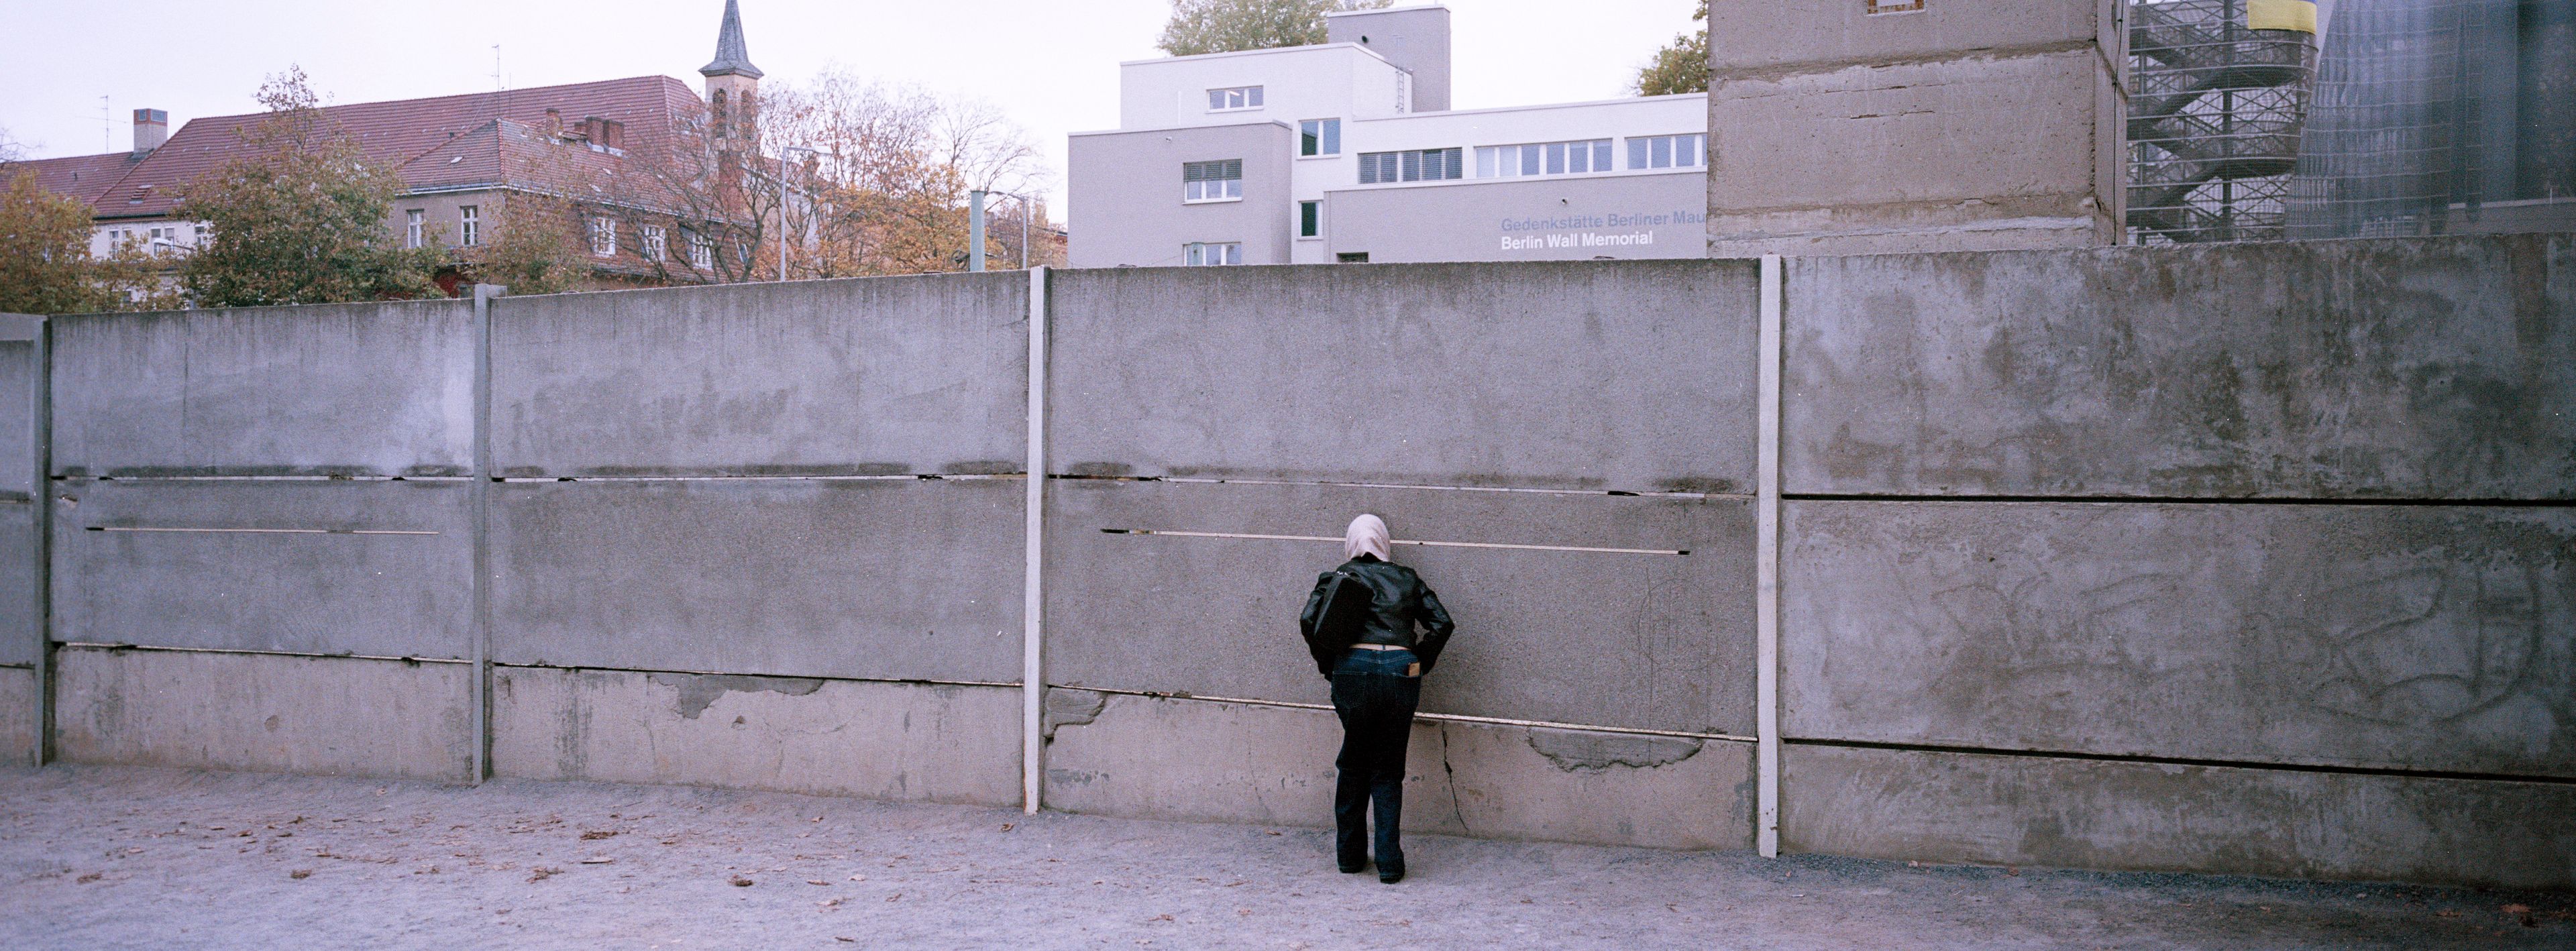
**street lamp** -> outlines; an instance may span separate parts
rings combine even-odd
[[[786,146],[781,149],[779,157],[779,239],[780,246],[779,281],[787,281],[788,235],[789,228],[787,210],[788,192],[786,171],[788,153],[801,152],[811,155],[819,155],[816,149],[800,146]]]
[[[1023,194],[1001,190],[981,189],[970,191],[970,229],[969,272],[985,271],[984,230],[985,195],[999,193],[1019,200],[1022,223],[1022,241],[1020,247],[1020,269],[1027,270],[1029,263],[1029,250],[1031,209],[1029,199]]]

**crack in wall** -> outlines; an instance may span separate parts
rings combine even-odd
[[[1703,749],[1704,741],[1673,737],[1589,733],[1533,727],[1527,734],[1527,741],[1534,750],[1564,772],[1603,771],[1615,766],[1642,769],[1663,767],[1689,759]]]
[[[1443,723],[1436,725],[1441,743],[1441,757],[1454,819],[1463,835],[1473,837],[1472,829],[1464,818],[1463,805],[1458,794],[1455,773],[1450,754],[1451,742],[1448,724]]]
[[[816,693],[824,683],[824,679],[737,675],[692,675],[648,674],[647,679],[652,684],[671,688],[678,692],[673,705],[676,713],[684,719],[696,719],[715,701],[728,693],[763,691],[792,696],[804,696]]]

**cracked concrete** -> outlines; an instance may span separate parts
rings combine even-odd
[[[755,691],[773,692],[788,696],[807,696],[821,688],[824,680],[813,678],[800,678],[703,674],[655,674],[647,675],[648,682],[677,691],[672,708],[683,719],[697,719],[706,708],[728,693]]]
[[[1051,743],[1060,726],[1074,726],[1092,723],[1106,705],[1109,694],[1095,691],[1061,688],[1049,688],[1045,694],[1042,712],[1042,737]]]
[[[1661,767],[1689,759],[1700,751],[1704,741],[1690,738],[1532,728],[1527,736],[1530,747],[1559,768],[1570,772],[1580,770],[1599,771],[1615,767],[1646,769]]]

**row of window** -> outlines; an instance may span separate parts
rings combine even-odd
[[[603,257],[615,256],[618,248],[618,221],[612,217],[594,216],[587,220],[587,242],[592,255]],[[704,271],[713,267],[716,244],[714,237],[684,230],[688,243],[688,264]],[[647,260],[662,261],[669,253],[666,227],[659,225],[640,225],[641,253]],[[481,245],[481,218],[478,205],[459,206],[459,244],[469,247]],[[425,209],[406,210],[405,248],[421,248],[427,240]]]
[[[1600,139],[1476,148],[1477,178],[1585,174],[1617,171],[1611,139]],[[1360,153],[1358,179],[1361,184],[1455,180],[1465,178],[1462,148]],[[1696,168],[1704,164],[1704,134],[1628,137],[1628,169]],[[1183,162],[1184,200],[1188,202],[1233,200],[1241,198],[1242,160]],[[1339,120],[1313,120],[1301,127],[1300,155],[1339,154]]]

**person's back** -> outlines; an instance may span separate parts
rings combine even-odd
[[[1433,667],[1455,627],[1437,597],[1415,572],[1388,559],[1391,541],[1383,521],[1371,514],[1353,520],[1345,536],[1345,552],[1350,560],[1320,576],[1300,618],[1301,628],[1311,636],[1325,617],[1327,596],[1335,596],[1336,580],[1346,577],[1361,584],[1370,595],[1367,610],[1354,613],[1353,643],[1337,658],[1326,658],[1334,706],[1344,728],[1344,742],[1337,760],[1336,816],[1338,865],[1345,872],[1360,872],[1369,861],[1367,826],[1374,801],[1375,854],[1381,880],[1393,884],[1405,875],[1399,836],[1402,780],[1411,723],[1419,701],[1420,677]]]

